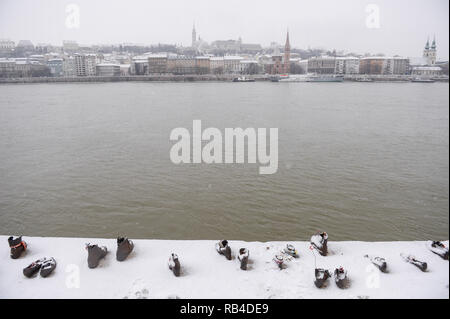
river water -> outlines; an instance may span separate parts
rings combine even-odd
[[[233,83],[198,82],[194,83],[104,83],[0,85],[0,235],[21,234],[31,236],[114,237],[120,234],[135,238],[183,239],[238,239],[254,241],[283,240],[307,240],[315,230],[327,230],[331,240],[402,240],[449,239],[449,87],[446,83]],[[168,139],[172,128],[183,127],[191,131],[194,119],[202,120],[202,127],[231,128],[279,128],[279,168],[274,175],[258,175],[258,164],[172,164],[169,155],[173,142]]]

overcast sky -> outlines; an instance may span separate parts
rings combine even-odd
[[[244,43],[259,43],[265,46],[273,42],[284,43],[287,27],[290,32],[291,46],[298,48],[323,48],[341,50],[348,52],[395,54],[414,57],[421,56],[428,35],[432,38],[435,33],[438,47],[438,59],[447,61],[449,54],[449,0],[267,0],[79,0],[0,0],[0,38],[8,38],[12,40],[28,39],[35,43],[49,43],[61,45],[62,40],[77,40],[80,44],[133,43],[147,44],[164,43],[190,45],[192,25],[195,20],[197,33],[206,41],[233,39],[241,37]],[[373,17],[374,11],[366,12],[368,4],[377,4],[379,9],[379,28],[367,27],[368,16]],[[68,4],[76,4],[79,9],[79,28],[72,21],[67,28],[67,19],[74,11],[65,12]],[[369,19],[374,27],[375,20]]]

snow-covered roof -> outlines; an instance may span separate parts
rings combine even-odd
[[[167,58],[168,56],[168,54],[166,53],[154,53],[156,54],[152,54],[148,55],[148,58]]]
[[[15,59],[1,58],[0,59],[0,63],[15,63]]]
[[[135,62],[148,62],[148,56],[136,56],[131,59]]]
[[[417,66],[413,67],[413,70],[428,71],[438,71],[442,70],[441,67],[435,66]]]
[[[370,59],[376,60],[383,59],[381,60],[388,59],[389,59],[389,57],[383,56],[370,56],[366,57],[362,57],[361,60],[372,60]]]
[[[346,56],[344,57],[336,57],[337,60],[359,60],[359,58],[358,57],[350,56]]]
[[[117,67],[121,66],[119,64],[111,63],[101,63],[97,64],[97,66],[104,67],[113,66],[117,66]]]
[[[314,58],[319,59],[336,59],[336,57],[334,56],[323,55],[323,56],[314,57]]]
[[[224,60],[242,60],[243,58],[239,56],[224,56]]]

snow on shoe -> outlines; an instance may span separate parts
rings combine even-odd
[[[340,267],[335,269],[334,273],[336,285],[340,288],[342,289],[346,288],[348,284],[347,272],[342,266]]]
[[[427,269],[427,264],[426,262],[422,262],[418,260],[413,256],[411,255],[407,255],[402,253],[400,254],[404,261],[412,264],[419,268],[421,271],[425,272]]]
[[[385,259],[381,257],[365,255],[364,257],[368,258],[374,265],[378,267],[380,271],[386,273],[387,271],[387,263]]]
[[[315,270],[315,279],[314,283],[317,288],[322,288],[325,284],[326,283],[328,278],[332,276],[331,275],[329,271],[325,269],[317,268]]]
[[[283,269],[284,265],[284,257],[280,254],[274,256],[273,260],[277,266],[281,269]]]
[[[44,260],[45,259],[39,259],[29,265],[25,268],[23,269],[23,273],[26,277],[30,278],[39,271],[41,267]]]
[[[311,244],[322,256],[326,256],[327,254],[327,244],[328,236],[326,232],[319,232],[317,233],[311,237]]]
[[[223,255],[229,260],[231,260],[231,249],[228,244],[228,241],[226,240],[221,240],[220,242],[216,243],[216,249],[219,254]]]
[[[249,257],[249,250],[245,248],[241,248],[239,251],[239,253],[238,260],[239,260],[241,264],[240,263],[240,268],[243,270],[247,270],[247,266]]]
[[[299,256],[298,252],[293,245],[289,244],[288,243],[285,249],[284,248],[284,253],[291,256],[295,258],[298,258]]]
[[[447,247],[442,243],[439,241],[428,241],[427,243],[427,247],[434,253],[438,255],[445,260],[449,260],[449,252],[448,247]]]
[[[46,277],[50,275],[54,270],[56,267],[56,260],[53,258],[45,258],[42,262],[41,270],[40,271],[40,275],[45,278]]]
[[[87,243],[86,248],[88,252],[88,267],[91,268],[96,268],[98,265],[101,259],[105,257],[107,253],[107,248],[103,246],[104,247],[98,247],[98,245],[92,245],[88,244]]]
[[[8,241],[10,248],[10,256],[12,259],[16,259],[20,257],[25,250],[27,249],[27,245],[26,242],[22,241],[22,236],[17,237],[15,240],[13,236],[8,237]]]
[[[118,237],[117,240],[117,246],[116,257],[117,261],[124,261],[133,250],[134,246],[134,243],[126,237]]]
[[[173,272],[176,277],[180,276],[180,272],[181,268],[179,260],[177,255],[173,253],[172,253],[169,259],[168,265],[170,270]]]

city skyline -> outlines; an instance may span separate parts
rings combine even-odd
[[[194,20],[197,34],[207,42],[242,38],[245,43],[258,43],[267,48],[272,41],[283,45],[286,30],[289,29],[291,47],[300,49],[317,48],[349,52],[410,56],[420,56],[427,38],[436,37],[438,48],[438,60],[448,60],[448,1],[435,0],[430,3],[421,0],[411,1],[398,0],[393,3],[385,1],[361,1],[347,0],[336,2],[322,1],[318,4],[286,0],[276,4],[263,0],[256,4],[251,1],[241,4],[234,0],[229,0],[226,6],[214,6],[203,0],[193,1],[187,3],[175,1],[171,3],[132,1],[126,3],[98,1],[92,3],[84,0],[72,1],[13,1],[5,0],[0,5],[0,38],[8,38],[16,42],[20,40],[31,40],[33,44],[42,43],[61,45],[63,40],[74,40],[83,45],[133,43],[147,45],[162,43],[189,46],[191,41],[191,31]],[[367,25],[367,20],[374,11],[367,11],[369,4],[377,4],[379,11],[379,28]],[[71,4],[75,4],[79,11],[79,26],[67,25],[68,16],[74,12]],[[273,6],[283,9],[283,4],[293,9],[274,13]],[[401,10],[408,5],[408,16]]]

